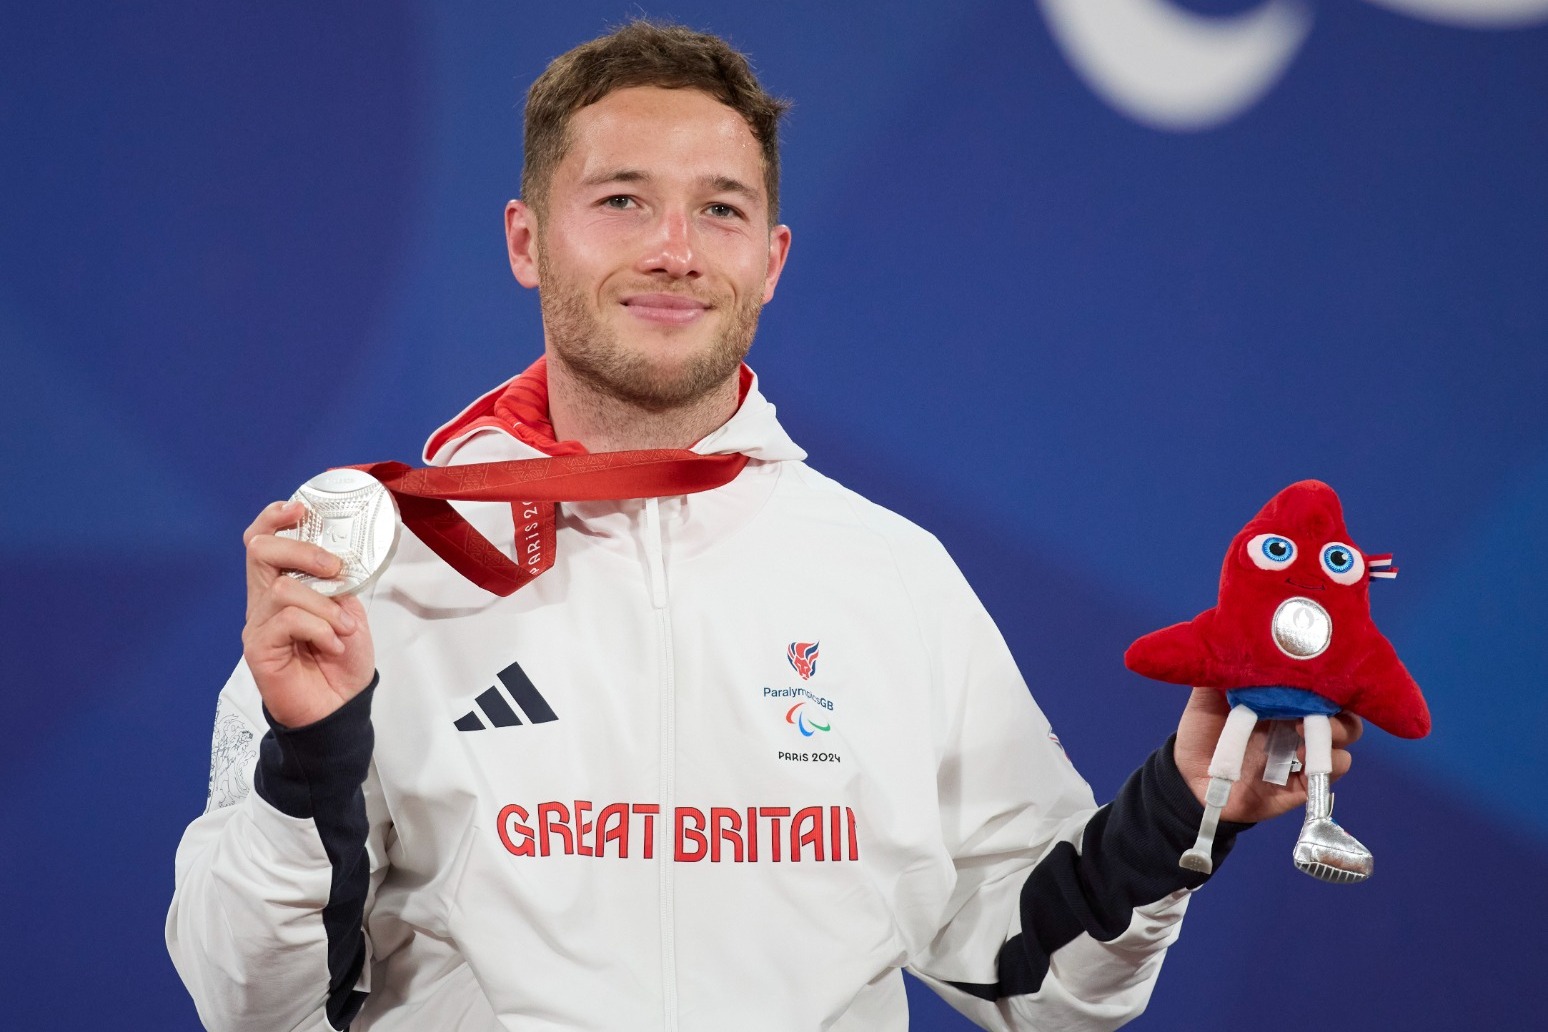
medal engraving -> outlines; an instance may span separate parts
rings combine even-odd
[[[400,524],[396,502],[388,490],[375,478],[359,470],[343,468],[325,472],[304,483],[291,498],[306,505],[306,513],[298,526],[278,533],[283,536],[315,544],[340,557],[343,567],[335,578],[322,579],[301,571],[286,571],[321,594],[331,596],[357,593],[372,583],[390,561],[398,543]]]
[[[1285,654],[1295,659],[1311,659],[1325,651],[1331,640],[1331,618],[1322,606],[1308,598],[1292,597],[1282,602],[1275,612],[1271,622],[1272,636],[1277,647]]]

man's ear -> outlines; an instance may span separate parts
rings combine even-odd
[[[505,223],[508,257],[514,277],[523,287],[536,288],[539,284],[537,253],[537,227],[535,214],[527,204],[518,199],[509,201],[505,210]]]
[[[763,299],[764,304],[771,301],[788,255],[791,239],[791,232],[788,226],[782,224],[775,227],[770,231],[768,260],[766,270]]]

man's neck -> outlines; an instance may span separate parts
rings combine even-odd
[[[548,399],[555,440],[577,440],[591,453],[648,449],[689,448],[729,420],[739,405],[738,376],[734,375],[705,395],[681,406],[660,410],[645,408],[603,392],[577,376],[552,352],[547,365]]]

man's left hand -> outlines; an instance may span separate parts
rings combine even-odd
[[[1254,729],[1242,767],[1242,779],[1234,786],[1222,816],[1225,821],[1260,822],[1305,805],[1307,794],[1304,774],[1293,774],[1284,786],[1263,780],[1269,722],[1261,719]],[[1211,779],[1208,770],[1216,744],[1230,710],[1223,692],[1208,688],[1195,688],[1179,723],[1174,750],[1174,761],[1202,806]],[[1352,760],[1348,749],[1363,733],[1363,721],[1353,713],[1343,712],[1330,718],[1333,748],[1331,781],[1336,781],[1350,769]],[[1304,762],[1304,752],[1297,754]]]

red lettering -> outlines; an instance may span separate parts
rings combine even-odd
[[[586,856],[593,856],[593,850],[586,840],[593,828],[593,824],[584,818],[593,808],[591,801],[576,800],[574,806],[574,817],[576,825],[576,850],[579,855]]]
[[[759,817],[768,817],[771,822],[771,832],[770,839],[773,862],[781,861],[781,847],[782,837],[780,825],[780,818],[789,817],[791,812],[789,807],[759,807]]]
[[[811,860],[820,861],[859,860],[858,819],[853,808],[837,805],[815,805],[794,810],[785,806],[710,807],[678,806],[673,812],[673,823],[659,832],[664,840],[671,834],[670,852],[674,862],[759,863],[761,836],[765,837],[767,858],[770,862]],[[506,804],[497,814],[497,833],[506,852],[518,857],[573,855],[629,859],[633,829],[639,829],[637,855],[646,860],[654,859],[660,804],[614,802],[601,807],[589,800],[577,799],[570,803],[553,801],[537,804],[532,812],[517,803]]]
[[[744,844],[740,833],[741,821],[741,814],[733,807],[711,807],[710,816],[711,828],[710,851],[711,862],[720,862],[721,845],[724,840],[731,845],[733,853],[733,862],[739,863],[744,862]]]
[[[694,807],[677,807],[676,812],[676,840],[674,860],[678,862],[697,862],[704,858],[709,844],[703,831],[707,825],[702,811]],[[685,845],[690,839],[695,847],[691,852]],[[696,827],[691,828],[687,825],[691,819]]]
[[[597,843],[595,855],[599,857],[605,856],[608,843],[612,841],[617,847],[617,857],[628,858],[628,848],[629,808],[627,803],[610,804],[600,811],[597,820]]]
[[[798,862],[802,859],[801,851],[804,846],[810,845],[814,848],[813,859],[821,862],[824,858],[822,835],[822,822],[823,816],[821,807],[814,806],[801,809],[790,822],[790,855],[792,861]]]
[[[500,839],[507,850],[515,856],[529,857],[534,855],[533,834],[531,828],[522,823],[530,819],[528,812],[517,804],[507,804],[499,813],[497,820],[497,828]],[[513,842],[512,832],[516,833],[518,840]]]
[[[654,854],[654,840],[655,836],[654,827],[655,817],[660,811],[659,804],[634,804],[631,809],[635,815],[642,815],[644,819],[643,850],[642,855],[644,859],[652,859]]]
[[[561,836],[564,854],[571,855],[575,852],[572,831],[568,824],[570,817],[568,809],[562,802],[545,802],[538,805],[538,838],[540,854],[544,856],[550,855],[550,844],[551,836],[556,833]]]

